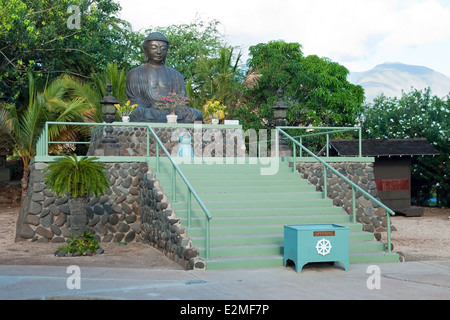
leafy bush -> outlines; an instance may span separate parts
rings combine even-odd
[[[95,237],[93,233],[89,231],[85,231],[83,234],[72,237],[67,240],[68,245],[64,246],[58,248],[58,252],[63,250],[73,254],[74,253],[78,252],[82,255],[86,255],[90,253],[93,254],[101,247],[95,239]]]
[[[79,160],[76,155],[68,156],[66,155],[57,159],[44,170],[44,173],[50,172],[44,179],[48,187],[59,196],[67,195],[74,198],[96,195],[101,195],[105,193],[110,184],[105,171],[105,164],[95,161],[99,158],[93,157],[81,157]]]

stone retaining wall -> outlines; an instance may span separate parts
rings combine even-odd
[[[98,242],[141,242],[149,244],[157,248],[173,260],[188,269],[205,267],[204,261],[198,257],[198,252],[192,248],[192,240],[187,237],[185,229],[170,208],[167,198],[151,170],[146,163],[106,163],[111,186],[108,191],[103,197],[90,197],[87,209],[88,223],[88,229],[95,233]],[[19,214],[16,233],[16,241],[31,241],[61,243],[66,241],[70,235],[70,214],[67,197],[57,197],[47,188],[43,180],[43,170],[47,167],[47,163],[36,163],[31,166],[31,171],[28,192]]]
[[[195,157],[244,157],[246,153],[245,147],[245,143],[242,129],[228,128],[217,125],[217,126],[183,127],[174,128],[170,127],[153,127],[154,131],[165,147],[172,156],[176,156],[180,144],[179,137],[187,131],[192,139],[191,145]],[[117,156],[147,156],[147,127],[114,127],[113,136],[118,142],[119,148]],[[87,155],[92,156],[104,156],[101,140],[105,135],[104,128],[98,128],[93,132],[90,147]],[[156,144],[154,136],[150,133],[149,144],[149,156],[155,156]],[[162,150],[160,150],[160,155],[165,156]]]
[[[387,223],[386,212],[375,203],[371,201],[357,189],[355,194],[356,204],[356,216],[357,222],[363,223],[363,230],[374,233],[377,240],[381,237],[380,232],[386,231]],[[373,163],[329,163],[331,166],[378,200],[378,193],[374,179],[373,167]],[[350,185],[330,171],[327,174],[327,196],[332,199],[334,205],[343,207],[348,214],[352,214],[352,191]],[[323,165],[318,163],[297,163],[297,170],[301,173],[303,178],[307,179],[311,184],[315,185],[318,191],[323,192]]]

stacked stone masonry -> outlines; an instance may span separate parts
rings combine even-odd
[[[356,216],[357,222],[363,224],[363,230],[374,233],[378,241],[381,237],[380,232],[385,232],[387,228],[387,224],[386,211],[368,198],[357,189],[355,193],[356,207]],[[373,173],[373,163],[347,163],[329,163],[333,168],[342,174],[372,196],[379,200]],[[348,214],[352,214],[352,190],[349,184],[330,171],[327,171],[327,196],[333,200],[333,204],[343,208]],[[303,163],[297,163],[297,170],[301,173],[302,177],[306,179],[312,184],[316,186],[317,191],[323,192],[324,177],[323,172],[324,169],[322,164],[314,163]]]
[[[106,194],[101,197],[93,197],[89,199],[87,210],[88,222],[87,227],[92,231],[99,242],[141,242],[152,245],[186,269],[205,268],[205,262],[198,257],[198,251],[192,247],[192,240],[187,237],[185,228],[181,225],[181,221],[171,209],[167,198],[151,170],[146,163],[108,163],[107,168],[111,186]],[[25,240],[29,241],[61,243],[66,241],[70,236],[70,213],[68,203],[68,197],[57,197],[47,188],[43,180],[43,170],[47,167],[47,163],[34,163],[31,168],[30,182],[26,199],[22,206],[17,224],[16,241]]]
[[[171,156],[176,156],[180,144],[179,139],[184,133],[189,133],[192,139],[191,145],[195,157],[245,157],[245,142],[243,136],[242,129],[236,129],[230,128],[226,129],[218,128],[188,128],[182,127],[178,128],[162,127],[153,127],[154,131],[165,147],[171,154]],[[147,156],[147,127],[114,127],[113,136],[118,142],[120,147],[117,156]],[[92,141],[88,153],[89,156],[104,156],[101,141],[105,134],[103,127],[93,131]],[[149,141],[149,156],[156,156],[156,140],[150,132]],[[165,156],[161,149],[160,155]]]

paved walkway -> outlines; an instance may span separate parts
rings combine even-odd
[[[253,270],[248,269],[211,271],[191,270],[192,271],[151,269],[83,267],[69,271],[67,267],[57,266],[22,266],[0,265],[0,300],[48,299],[89,299],[178,300],[195,301],[196,305],[201,305],[200,300],[258,300],[258,305],[265,302],[260,300],[293,300],[312,299],[316,300],[347,299],[375,300],[380,299],[419,299],[450,300],[450,261],[427,261],[421,262],[389,263],[372,266],[368,264],[351,264],[349,270],[345,271],[328,264],[309,264],[298,274],[293,267],[266,268]],[[176,307],[174,312],[180,311]]]

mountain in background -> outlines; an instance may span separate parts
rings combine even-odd
[[[435,71],[429,68],[421,66],[410,65],[399,63],[383,63],[368,71],[360,72],[350,72],[348,79],[349,83],[360,85],[365,89],[366,102],[372,102],[374,98],[378,96],[382,93],[387,97],[402,97],[402,91],[409,92],[413,89],[421,90],[430,87],[431,89],[431,94],[443,98],[450,94],[450,78],[441,73]]]

